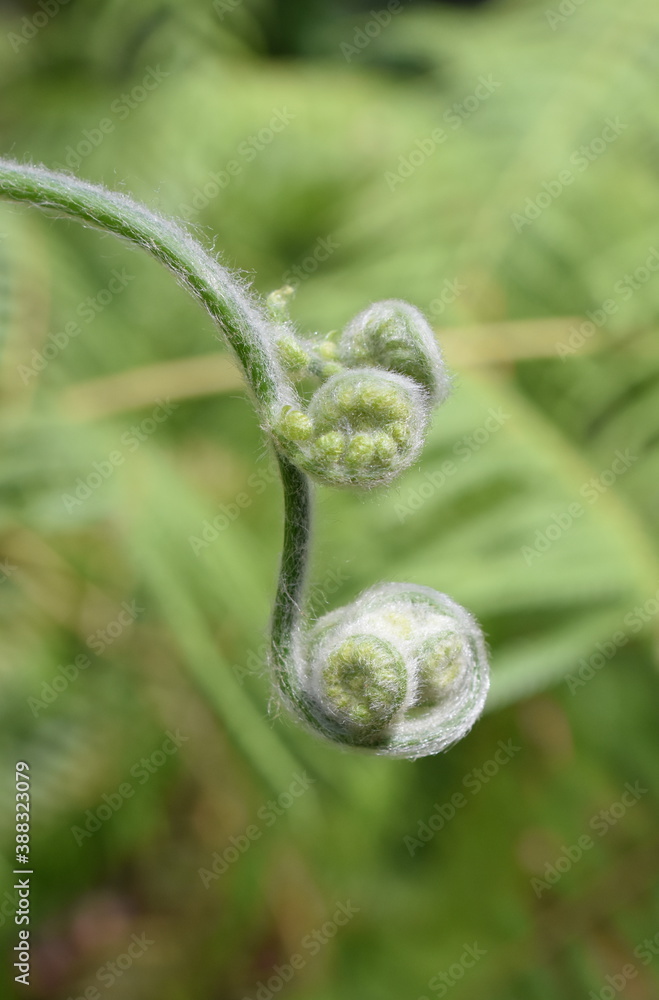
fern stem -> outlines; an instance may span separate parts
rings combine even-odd
[[[423,444],[432,406],[442,402],[450,388],[449,376],[431,330],[423,316],[412,306],[393,300],[372,305],[349,324],[338,345],[323,344],[333,352],[316,373],[327,379],[313,395],[306,413],[278,353],[296,365],[314,356],[284,319],[258,305],[243,285],[183,228],[123,195],[46,169],[0,160],[0,197],[53,211],[130,241],[164,263],[208,310],[238,357],[277,455],[284,494],[284,537],[281,567],[272,620],[272,664],[280,695],[308,727],[338,743],[395,756],[415,757],[445,749],[467,732],[482,710],[490,679],[482,633],[470,615],[446,595],[410,584],[383,584],[366,591],[351,605],[325,615],[309,628],[302,607],[310,541],[311,489],[308,474],[329,485],[368,488],[390,482],[415,460]]]
[[[156,214],[127,196],[41,167],[26,166],[0,159],[0,197],[56,212],[74,220],[116,235],[144,249],[175,273],[185,286],[202,302],[236,353],[258,406],[267,420],[283,406],[297,402],[297,397],[280,363],[275,347],[277,328],[235,277],[212,256],[181,226]],[[273,661],[278,685],[287,698],[307,714],[291,666],[291,648],[301,611],[310,540],[311,496],[307,476],[277,450],[284,491],[285,516],[284,539],[280,576],[275,600],[272,627]]]
[[[0,196],[16,202],[23,202],[60,213],[70,218],[121,237],[143,248],[173,271],[185,286],[201,301],[221,330],[240,361],[259,408],[266,412],[286,404],[294,404],[296,397],[276,353],[274,327],[233,274],[204,249],[198,241],[174,221],[162,217],[127,196],[41,167],[27,166],[0,159]]]

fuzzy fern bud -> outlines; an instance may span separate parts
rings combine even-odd
[[[410,379],[396,373],[366,368],[345,371],[332,376],[313,395],[307,411],[309,432],[304,439],[298,432],[297,424],[291,431],[292,413],[283,411],[273,429],[281,446],[299,466],[319,481],[332,486],[357,486],[366,488],[389,483],[414,461],[421,447],[429,416],[429,407],[425,391]],[[299,422],[303,413],[294,419]]]
[[[318,728],[329,738],[385,755],[415,757],[444,750],[467,733],[481,713],[489,685],[489,671],[483,636],[471,614],[447,596],[427,587],[404,584],[385,584],[368,589],[353,604],[323,616],[299,639],[296,660],[299,682]]]
[[[373,304],[358,315],[347,325],[337,344],[339,359],[349,367],[371,366],[385,369],[409,377],[425,389],[431,402],[437,404],[446,398],[450,390],[450,379],[433,331],[420,311],[407,303],[397,300],[386,300]]]

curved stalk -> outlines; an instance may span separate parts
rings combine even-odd
[[[383,584],[366,591],[353,604],[307,624],[302,608],[310,539],[311,489],[308,475],[330,485],[368,488],[393,481],[420,453],[432,406],[442,402],[449,390],[449,378],[430,327],[418,311],[404,302],[388,301],[372,305],[349,324],[339,342],[302,339],[285,320],[279,299],[268,309],[257,304],[248,290],[183,228],[124,195],[46,169],[0,160],[0,197],[52,211],[137,244],[168,267],[209,312],[237,356],[277,455],[284,493],[285,521],[281,567],[272,620],[272,664],[281,697],[308,727],[338,743],[393,756],[415,757],[445,749],[467,732],[482,710],[490,679],[482,634],[471,616],[447,596],[413,584]],[[289,372],[297,370],[298,377],[314,375],[322,380],[305,411]]]
[[[263,410],[297,402],[297,397],[284,372],[275,347],[276,325],[269,320],[237,278],[180,225],[153,212],[129,197],[42,167],[26,166],[0,159],[0,196],[15,202],[22,202],[53,211],[85,224],[116,235],[144,249],[174,272],[180,280],[203,304],[224,335],[240,361],[259,408]]]

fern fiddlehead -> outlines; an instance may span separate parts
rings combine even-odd
[[[482,711],[490,678],[482,633],[470,614],[444,594],[413,584],[383,584],[369,589],[350,605],[332,612],[309,624],[303,613],[305,576],[310,538],[311,478],[326,485],[367,489],[391,482],[418,457],[433,408],[449,395],[449,378],[433,333],[420,312],[405,303],[394,300],[373,304],[352,320],[340,335],[300,337],[287,316],[287,288],[272,294],[262,307],[243,284],[181,226],[154,213],[127,196],[46,169],[0,160],[0,197],[53,211],[138,244],[167,266],[207,309],[241,363],[264,429],[275,446],[284,489],[285,519],[282,562],[272,621],[272,667],[281,698],[307,726],[334,742],[383,754],[413,758],[445,749],[466,733]],[[315,379],[315,389],[305,395],[295,383]]]

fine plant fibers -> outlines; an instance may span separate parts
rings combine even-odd
[[[128,197],[47,169],[0,160],[0,196],[72,218],[141,246],[172,270],[183,285],[204,304],[240,362],[264,430],[275,449],[284,492],[285,518],[281,568],[272,617],[271,661],[274,678],[282,700],[310,729],[339,744],[386,755],[414,758],[443,750],[465,735],[482,712],[490,681],[483,635],[471,615],[446,595],[415,584],[391,583],[372,586],[351,604],[309,623],[302,612],[309,547],[312,481],[339,488],[369,489],[390,483],[418,458],[433,409],[447,397],[451,382],[432,331],[418,309],[394,299],[374,304],[355,317],[339,335],[301,337],[289,320],[287,302],[291,289],[283,288],[260,304],[244,284],[177,223],[160,216]],[[301,381],[317,386],[306,395],[298,388]]]

